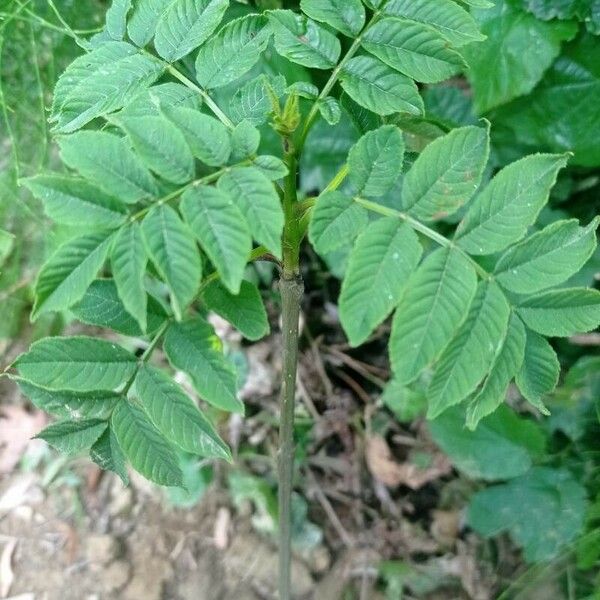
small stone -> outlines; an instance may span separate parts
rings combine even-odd
[[[109,535],[92,535],[87,539],[86,546],[86,557],[92,564],[101,565],[106,565],[108,564],[117,558],[120,552],[120,546],[117,540],[113,537]]]
[[[113,592],[121,590],[126,585],[130,578],[131,574],[131,568],[128,562],[124,560],[116,560],[105,569],[103,578],[108,592]]]
[[[113,490],[112,497],[108,508],[109,514],[113,517],[124,515],[129,513],[133,506],[133,493],[131,488],[123,487],[119,481]]]
[[[308,562],[311,572],[315,574],[322,574],[329,570],[331,563],[331,555],[328,549],[323,545],[319,545],[311,551]]]

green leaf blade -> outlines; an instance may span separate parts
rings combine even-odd
[[[157,429],[174,444],[186,452],[210,458],[220,458],[231,461],[231,453],[227,446],[218,435],[213,426],[194,403],[170,377],[160,370],[148,365],[142,365],[135,379],[135,392],[146,412]]]
[[[534,293],[561,283],[579,271],[596,249],[596,230],[600,217],[597,217],[587,228],[580,228],[576,219],[555,222],[506,251],[497,263],[494,271],[496,280],[506,289],[519,294]]]
[[[61,246],[57,250],[42,267],[38,275],[35,288],[35,301],[31,317],[34,321],[42,314],[49,312],[64,310],[70,307],[81,299],[106,260],[113,237],[110,232],[99,232],[85,235],[74,239]]]
[[[168,120],[162,116],[128,117],[119,116],[114,120],[125,131],[138,155],[146,166],[160,177],[172,183],[183,184],[193,179],[195,173],[194,158],[183,134]]]
[[[119,445],[113,430],[109,428],[102,433],[90,450],[90,457],[101,469],[111,471],[117,474],[125,485],[129,485],[129,479],[127,471],[126,459],[124,453]]]
[[[55,423],[49,426],[39,433],[36,437],[45,441],[56,449],[67,454],[74,454],[92,446],[107,428],[108,422],[96,419],[87,419],[80,421],[64,421]]]
[[[229,4],[228,0],[172,0],[165,8],[157,22],[154,43],[157,53],[168,62],[174,62],[184,57],[207,40],[214,32],[220,23]]]
[[[27,352],[19,356],[13,364],[18,370],[21,377],[35,385],[52,390],[62,390],[80,392],[93,392],[99,390],[114,390],[126,383],[135,371],[137,362],[136,357],[115,344],[102,340],[85,336],[75,336],[71,337],[49,337],[34,343]]]
[[[356,346],[365,341],[376,326],[384,320],[398,303],[409,276],[416,267],[421,257],[422,249],[417,237],[412,229],[395,218],[383,218],[373,223],[358,237],[350,257],[339,300],[340,321],[352,345]]]
[[[319,69],[331,69],[335,67],[340,56],[341,50],[339,40],[326,29],[320,26],[312,20],[290,10],[274,10],[269,12],[269,17],[274,33],[274,42],[277,52],[282,56],[293,62],[307,67]]]
[[[600,291],[586,288],[566,288],[568,289],[555,290],[528,297],[519,303],[517,310],[522,319],[529,328],[545,336],[554,337],[564,337],[578,333],[584,333],[595,329],[600,323]]]
[[[183,106],[179,107],[165,107],[162,112],[180,129],[194,156],[209,166],[223,166],[228,160],[231,153],[231,143],[229,134],[225,126],[216,119],[191,108]]]
[[[204,290],[202,297],[207,307],[214,312],[231,323],[247,340],[256,341],[267,335],[270,330],[267,313],[258,288],[253,284],[244,280],[241,284],[239,295],[233,295],[218,281],[211,282]]]
[[[490,254],[502,250],[525,235],[527,229],[536,219],[540,211],[547,201],[550,190],[554,184],[559,170],[566,165],[567,155],[536,154],[519,160],[502,169],[473,201],[456,231],[457,244],[471,254],[478,255]]]
[[[323,193],[319,196],[311,214],[311,220],[309,224],[309,240],[319,254],[325,255],[352,241],[368,224],[368,212],[349,197],[337,191]]]
[[[427,392],[429,403],[428,418],[435,418],[448,408],[461,402],[473,391],[486,374],[500,350],[506,333],[510,314],[510,307],[503,293],[494,281],[480,282],[466,319],[459,329],[454,338],[443,352],[438,362]]]
[[[501,350],[493,364],[489,374],[480,390],[469,404],[467,411],[466,424],[469,429],[474,430],[482,419],[494,412],[499,405],[505,400],[510,381],[515,377],[521,368],[524,359],[526,346],[526,330],[519,318],[513,313],[510,318],[506,336]]]
[[[133,468],[148,479],[160,485],[179,487],[183,485],[183,478],[175,451],[166,441],[152,423],[141,408],[130,402],[123,402],[116,407],[111,419],[111,428],[121,449]]]
[[[301,10],[307,15],[314,20],[325,23],[349,37],[354,37],[358,35],[364,26],[366,17],[364,8],[360,0],[301,0],[300,5]]]
[[[534,406],[544,414],[549,414],[543,403],[543,398],[554,390],[558,382],[560,374],[560,364],[556,353],[550,344],[545,338],[530,330],[526,330],[526,343],[524,357],[521,367],[515,377],[515,381],[522,395]]]
[[[158,191],[156,184],[148,171],[122,138],[110,133],[95,131],[82,131],[59,139],[62,160],[70,167],[76,170],[84,177],[99,187],[107,193],[124,202],[133,204],[141,200],[157,195]]]
[[[426,366],[430,364],[441,354],[465,319],[477,286],[477,280],[473,267],[465,257],[458,250],[440,248],[429,255],[409,279],[405,292],[394,316],[389,346],[391,363],[396,379],[405,384],[414,380]]]
[[[368,197],[376,197],[384,195],[394,184],[402,172],[402,166],[405,148],[404,140],[400,131],[395,125],[385,125],[375,130],[367,132],[351,149],[348,156],[349,177],[358,194]]]
[[[64,225],[80,226],[92,223],[99,228],[115,228],[119,226],[125,221],[126,215],[125,208],[121,202],[88,182],[59,175],[39,175],[22,181],[25,185],[38,199],[42,200],[47,216],[57,223]]]
[[[115,238],[110,257],[112,272],[118,295],[127,311],[133,316],[138,323],[142,332],[146,332],[147,322],[147,296],[144,286],[144,278],[147,262],[147,255],[140,226],[138,223],[131,223],[119,231]]]
[[[76,59],[62,74],[55,88],[51,119],[58,133],[70,133],[80,128],[95,118],[108,114],[122,107],[141,90],[151,85],[162,73],[164,68],[160,61],[149,55],[143,55],[133,46],[125,42],[111,41]]]
[[[219,273],[224,284],[234,294],[238,294],[252,244],[252,239],[243,215],[229,194],[218,188],[206,186],[195,186],[184,193],[180,209],[185,220]]]
[[[257,63],[268,44],[272,32],[265,16],[252,14],[235,20],[227,24],[219,33],[200,48],[196,60],[196,75],[198,83],[206,89],[214,89],[228,84],[238,79],[248,71]]]
[[[418,22],[392,17],[386,17],[379,21],[365,32],[361,45],[369,52],[390,66],[407,76],[424,83],[436,83],[449,78],[459,73],[466,67],[466,63],[460,54],[448,47],[448,41],[433,28]]]
[[[402,205],[408,213],[422,220],[432,220],[453,214],[472,197],[481,181],[482,176],[489,154],[489,132],[484,128],[469,126],[456,129],[428,144],[405,176],[402,193]]]
[[[347,94],[356,102],[363,107],[379,115],[388,115],[398,112],[402,112],[418,116],[424,112],[423,102],[413,80],[395,71],[390,67],[378,59],[368,56],[359,56],[351,59],[344,65],[340,75],[340,83]]]
[[[282,257],[281,236],[283,231],[284,217],[279,197],[272,184],[259,170],[251,167],[236,167],[223,175],[218,182],[218,188],[229,194],[230,197],[235,198],[242,212],[255,239],[278,258]]]
[[[200,255],[192,234],[174,210],[165,204],[154,209],[144,218],[141,228],[144,241],[149,257],[160,275],[167,284],[172,293],[171,303],[176,317],[180,320],[185,309],[191,302],[198,292],[202,271]]]
[[[385,14],[397,17],[402,17],[429,25],[435,28],[453,45],[457,47],[473,42],[485,40],[485,36],[480,32],[476,23],[467,12],[451,0],[436,0],[435,4],[427,0],[391,0],[384,5],[382,9]]]
[[[199,316],[173,325],[167,330],[164,343],[164,350],[172,366],[188,374],[201,398],[210,404],[222,410],[240,413],[244,413],[244,407],[236,394],[236,374],[219,349],[220,341],[215,334],[213,328]]]

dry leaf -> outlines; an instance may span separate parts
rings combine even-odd
[[[435,540],[445,547],[450,547],[454,545],[459,534],[460,528],[460,513],[456,510],[433,510],[432,514],[431,533]]]
[[[402,484],[415,490],[419,489],[428,483],[435,480],[451,471],[452,467],[448,459],[441,453],[434,453],[431,461],[425,468],[410,461],[399,463],[395,460],[385,439],[377,435],[367,437],[366,448],[366,460],[368,468],[375,478],[391,488]]]
[[[37,504],[43,500],[43,493],[37,484],[38,480],[37,474],[29,473],[16,478],[0,498],[0,519],[7,513],[25,504]]]
[[[14,573],[12,569],[12,559],[17,543],[17,539],[12,539],[6,543],[0,557],[0,598],[6,598],[14,581]]]
[[[10,473],[19,462],[30,440],[45,426],[47,419],[44,413],[40,411],[28,412],[24,407],[16,405],[10,405],[0,408],[0,473]]]

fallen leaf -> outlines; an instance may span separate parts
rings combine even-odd
[[[433,510],[432,514],[431,533],[434,539],[444,547],[450,547],[454,545],[459,534],[460,528],[460,513],[456,510]]]
[[[0,498],[0,519],[7,513],[17,508],[26,504],[38,504],[43,498],[43,491],[36,485],[38,478],[34,473],[29,473],[16,478]]]
[[[0,598],[6,598],[14,581],[14,573],[12,569],[12,559],[17,543],[17,539],[12,539],[6,543],[0,557]]]
[[[0,408],[0,474],[10,473],[19,462],[30,441],[45,425],[47,421],[46,415],[40,411],[29,412],[24,407],[16,405],[10,405]]]
[[[420,464],[416,461],[409,460],[402,463],[397,462],[393,456],[389,446],[383,437],[376,435],[367,437],[365,454],[368,468],[374,477],[389,487],[396,487],[400,485],[404,485],[414,490],[419,489],[428,483],[452,471],[452,466],[449,460],[442,454],[438,452],[432,452],[428,454],[428,460],[426,465]]]

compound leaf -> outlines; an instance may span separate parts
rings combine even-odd
[[[362,136],[349,152],[348,159],[349,179],[356,189],[357,194],[367,197],[376,197],[381,196],[391,189],[401,173],[405,147],[404,140],[400,131],[395,125],[385,125]]]
[[[212,458],[221,458],[231,461],[231,454],[227,446],[221,439],[211,424],[194,403],[172,379],[162,371],[150,365],[145,364],[139,370],[135,380],[135,394],[146,412],[158,430],[174,444],[186,452]]]
[[[344,66],[340,75],[340,83],[347,94],[361,106],[379,115],[388,115],[398,112],[420,115],[424,112],[423,103],[413,80],[397,72],[387,65],[376,58],[368,56],[358,56],[349,60]]]
[[[148,254],[157,271],[167,284],[172,293],[171,302],[176,318],[181,319],[183,312],[197,293],[202,273],[202,267],[199,252],[191,232],[172,208],[162,205],[150,211],[143,221],[141,227],[144,241]]]
[[[162,436],[142,409],[132,402],[121,402],[114,411],[111,420],[111,429],[114,433],[119,446],[132,467],[148,479],[160,485],[171,486],[183,486],[183,477],[179,465],[177,455],[172,447]]]
[[[374,222],[358,237],[351,253],[339,300],[340,321],[352,345],[356,346],[365,341],[376,326],[384,320],[398,303],[410,275],[418,265],[422,252],[418,239],[411,227],[390,216]]]
[[[225,358],[221,350],[221,343],[214,330],[201,316],[179,323],[173,324],[167,331],[164,343],[164,350],[172,366],[183,371],[189,375],[196,390],[203,400],[216,407],[226,411],[244,413],[244,407],[236,394],[236,374],[233,367]]]
[[[21,354],[13,364],[18,370],[22,378],[36,385],[52,390],[82,391],[113,390],[126,383],[135,371],[137,363],[136,357],[119,346],[107,341],[86,336],[74,336],[72,337],[49,337],[33,343],[28,352]]]
[[[394,317],[389,347],[392,367],[397,380],[405,384],[414,380],[426,366],[432,363],[441,353],[450,341],[466,317],[477,286],[477,279],[473,267],[462,253],[456,249],[440,248],[431,253],[411,276]]]
[[[470,205],[466,214],[456,230],[457,244],[471,254],[480,255],[498,252],[524,236],[528,228],[536,219],[541,209],[547,202],[550,190],[554,184],[559,170],[566,165],[567,157],[563,155],[539,154],[526,157],[511,164],[500,171]]]
[[[201,185],[190,188],[183,195],[180,210],[185,220],[215,267],[226,287],[234,294],[238,293],[246,264],[252,247],[252,238],[243,215],[229,194],[222,189]]]

